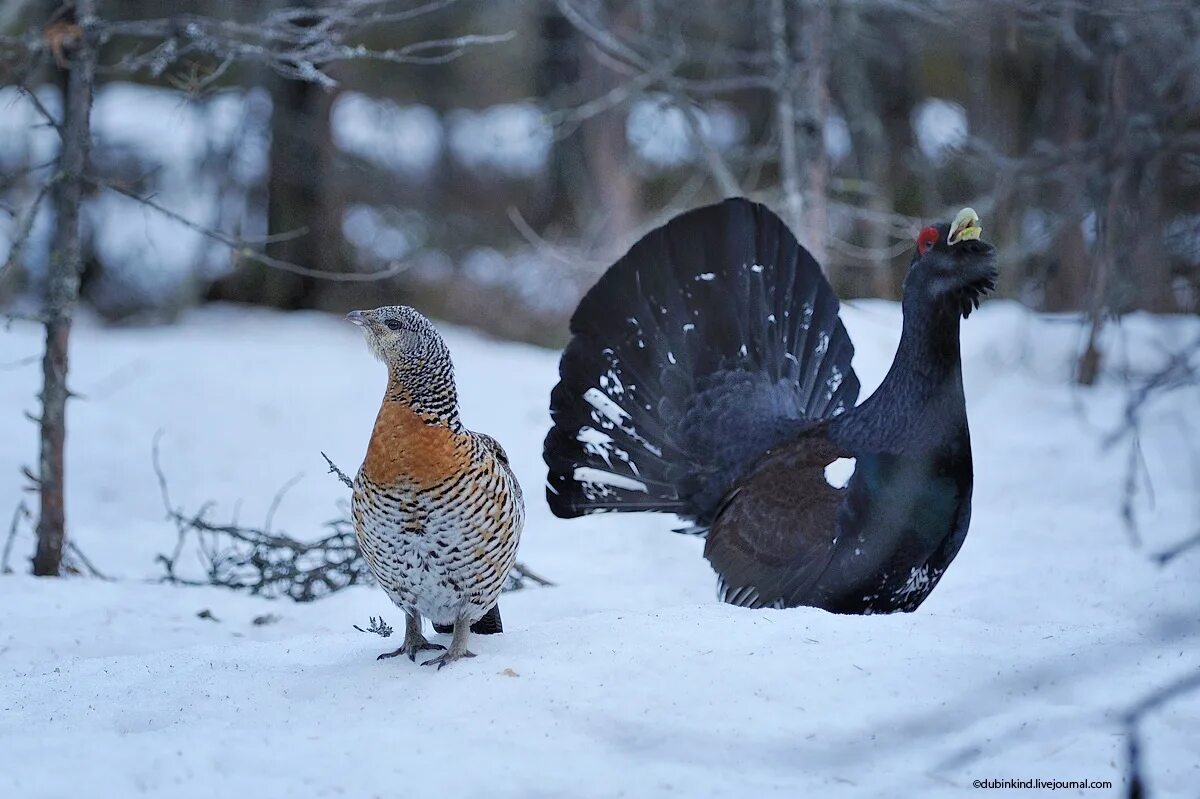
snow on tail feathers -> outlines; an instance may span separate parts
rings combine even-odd
[[[854,349],[838,316],[839,302],[815,261],[771,210],[744,199],[733,199],[682,214],[644,237],[607,271],[581,301],[570,322],[572,337],[560,361],[560,381],[551,394],[552,427],[543,446],[548,469],[547,502],[560,518],[606,511],[664,511],[694,520],[702,532],[733,483],[764,451],[812,423],[854,406],[860,385],[850,365]]]

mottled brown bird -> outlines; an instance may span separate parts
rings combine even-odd
[[[453,370],[448,348],[430,321],[412,308],[395,306],[350,313],[346,318],[362,328],[372,352],[388,367],[388,382],[363,463],[354,482],[352,508],[357,541],[377,581],[406,616],[406,636],[400,649],[380,655],[380,659],[406,654],[413,661],[419,651],[446,648],[428,641],[422,633],[422,617],[429,618],[440,632],[454,631],[449,650],[423,663],[441,668],[457,659],[474,656],[467,648],[470,632],[495,633],[503,631],[497,601],[503,585],[514,564],[524,513],[522,493],[501,446],[492,437],[467,430],[461,422]]]

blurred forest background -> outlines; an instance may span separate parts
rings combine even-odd
[[[682,209],[737,193],[763,200],[783,215],[823,264],[842,297],[897,297],[917,229],[968,204],[976,208],[1001,255],[1002,293],[1044,311],[1083,311],[1096,320],[1133,310],[1197,313],[1200,282],[1200,6],[1193,2],[858,0],[824,3],[784,0],[435,0],[431,2],[357,2],[346,42],[414,58],[337,57],[313,74],[254,55],[268,26],[319,27],[318,5],[252,0],[105,0],[96,5],[97,54],[89,175],[81,192],[82,299],[108,320],[162,320],[195,303],[218,300],[334,311],[399,302],[506,337],[560,344],[573,304],[609,262],[645,231]],[[55,166],[60,140],[38,108],[60,119],[74,9],[58,0],[7,0],[0,8],[0,259],[0,308],[33,313],[46,289],[57,213],[43,189]],[[228,21],[234,55],[200,42],[190,18]],[[328,281],[264,265],[270,258],[320,272],[390,274],[377,282]]]

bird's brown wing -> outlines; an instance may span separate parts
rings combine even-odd
[[[729,494],[709,530],[704,554],[720,576],[721,600],[744,607],[790,607],[819,603],[812,593],[832,554],[836,538],[836,516],[844,491],[827,484],[824,466],[845,455],[816,431],[767,455]]]

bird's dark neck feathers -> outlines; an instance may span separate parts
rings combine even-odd
[[[835,441],[852,449],[901,453],[939,448],[965,427],[966,414],[961,371],[960,340],[960,314],[947,303],[911,302],[906,298],[901,339],[892,366],[880,386],[864,403],[831,422],[831,434]]]
[[[448,356],[437,354],[432,357],[416,360],[405,360],[389,363],[389,376],[384,402],[400,402],[410,407],[430,424],[442,424],[457,430],[462,427],[452,364]]]

